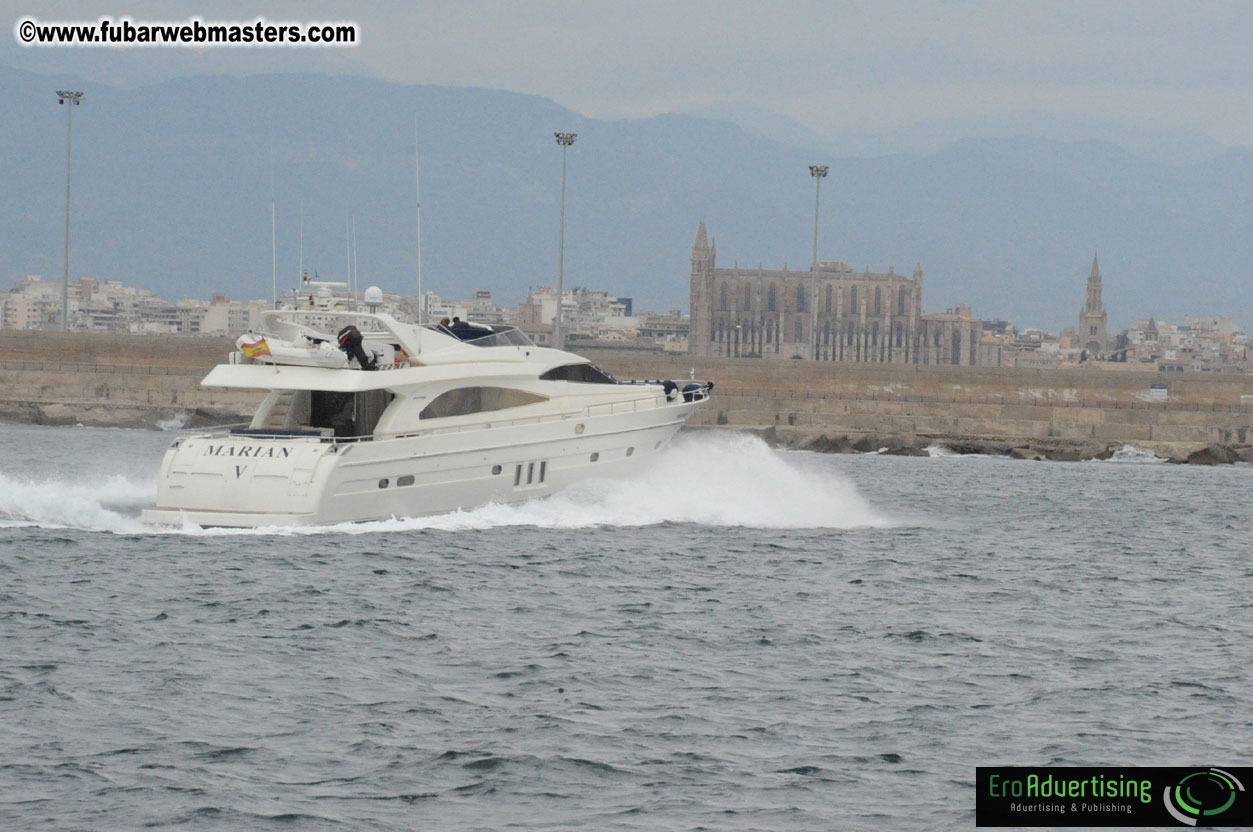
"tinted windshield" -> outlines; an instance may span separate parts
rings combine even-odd
[[[483,347],[514,345],[512,346],[535,346],[532,340],[517,327],[505,325],[488,326],[481,325],[448,326],[436,325],[428,325],[428,328],[450,335],[464,342]]]
[[[515,327],[498,327],[493,332],[476,337],[464,339],[468,343],[478,346],[502,346],[506,345],[523,346],[533,346],[533,341],[524,333]]]

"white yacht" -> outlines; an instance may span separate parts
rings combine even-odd
[[[584,478],[628,475],[664,449],[689,416],[707,401],[711,384],[699,382],[618,382],[577,354],[537,346],[517,328],[507,326],[406,324],[385,313],[316,309],[267,311],[259,331],[241,336],[228,364],[218,366],[201,382],[204,386],[269,390],[247,428],[181,437],[167,450],[160,468],[156,507],[143,512],[143,521],[156,524],[246,527],[322,524],[434,514],[496,502],[516,502],[547,495]]]

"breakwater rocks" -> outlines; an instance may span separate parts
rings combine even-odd
[[[1253,446],[1236,446],[1217,444],[1208,446],[1190,454],[1183,460],[1171,459],[1172,462],[1185,462],[1189,464],[1209,465],[1224,464],[1230,464],[1238,462],[1246,462],[1253,463]]]
[[[1240,462],[1253,463],[1253,445],[1214,444],[1188,453],[1170,453],[1168,448],[1156,447],[1142,449],[1122,443],[1091,443],[1063,440],[979,439],[933,436],[911,436],[809,431],[771,427],[749,430],[773,447],[824,453],[877,453],[900,456],[930,456],[936,454],[999,456],[1022,460],[1074,461],[1107,460],[1131,447],[1147,455],[1154,454],[1171,463],[1201,465],[1230,464]]]

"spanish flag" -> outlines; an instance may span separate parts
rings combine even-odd
[[[261,337],[253,343],[241,343],[241,351],[246,358],[252,359],[261,356],[271,356],[271,351],[264,337]]]

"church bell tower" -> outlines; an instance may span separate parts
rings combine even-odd
[[[1090,359],[1107,352],[1109,347],[1107,332],[1107,314],[1102,302],[1102,281],[1097,257],[1095,253],[1091,271],[1088,278],[1085,304],[1080,312],[1078,333],[1080,345],[1087,351]]]

